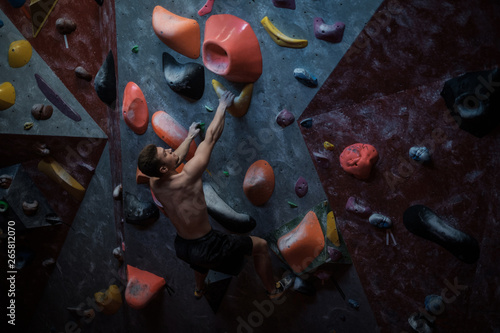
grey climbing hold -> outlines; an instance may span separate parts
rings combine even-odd
[[[392,225],[393,224],[391,219],[388,217],[381,214],[375,213],[369,217],[369,223],[379,228],[390,228]]]
[[[231,232],[240,233],[247,233],[253,230],[256,226],[256,222],[250,215],[238,213],[223,201],[209,183],[203,183],[203,189],[207,206],[208,214],[222,226]]]
[[[318,81],[316,77],[303,68],[296,68],[293,73],[294,77],[301,83],[306,86],[309,87],[313,88],[318,86]]]
[[[313,153],[313,156],[319,168],[328,169],[330,165],[329,164],[329,159],[325,156],[319,153]]]
[[[430,161],[431,159],[429,151],[426,147],[421,147],[415,146],[410,148],[409,153],[410,158],[418,162],[425,163]]]
[[[159,210],[157,206],[152,202],[143,202],[139,200],[136,196],[130,193],[126,192],[125,195],[124,205],[125,217],[126,222],[132,224],[141,225],[145,225],[151,223],[155,221],[159,218]]]
[[[110,49],[105,61],[102,65],[95,77],[94,83],[94,87],[97,94],[100,99],[106,104],[110,105],[115,101],[117,96],[116,85],[115,63],[113,54]]]

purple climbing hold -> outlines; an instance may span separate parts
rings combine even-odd
[[[346,204],[345,209],[349,212],[362,216],[368,216],[372,214],[372,211],[370,207],[363,200],[353,197],[349,197],[349,198]]]
[[[336,262],[338,261],[343,257],[342,252],[334,248],[329,246],[327,249],[329,256],[332,262]]]
[[[314,29],[315,37],[321,40],[324,40],[333,43],[340,43],[342,40],[345,28],[345,24],[342,22],[337,22],[331,25],[325,24],[321,17],[315,17],[314,22]]]
[[[295,0],[272,0],[274,6],[278,8],[283,8],[295,10],[296,8]]]
[[[292,124],[295,120],[295,118],[293,114],[289,111],[285,109],[283,109],[277,116],[276,120],[277,124],[283,128],[288,126]]]
[[[329,159],[325,156],[321,154],[317,153],[313,153],[313,155],[317,165],[322,168],[328,169],[329,167]]]
[[[82,119],[80,115],[73,110],[58,94],[50,87],[40,75],[35,74],[35,78],[38,86],[47,99],[65,115],[71,119],[75,121],[79,121]]]
[[[299,177],[295,185],[295,191],[298,197],[301,198],[303,197],[307,194],[308,190],[308,184],[306,180],[303,177]]]

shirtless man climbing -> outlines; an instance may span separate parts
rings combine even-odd
[[[211,123],[206,131],[205,138],[199,145],[192,159],[186,162],[180,174],[175,170],[182,162],[187,154],[192,141],[199,133],[196,122],[190,126],[188,136],[175,151],[151,144],[145,147],[141,152],[138,159],[138,168],[145,174],[151,177],[150,184],[153,193],[177,231],[175,242],[176,255],[189,264],[194,271],[196,288],[195,293],[195,298],[201,298],[205,289],[205,279],[209,269],[236,276],[244,266],[245,256],[252,256],[255,269],[263,284],[270,298],[280,297],[292,282],[292,277],[288,276],[275,283],[267,242],[261,238],[253,236],[230,235],[213,229],[210,224],[202,184],[202,175],[208,166],[211,154],[224,129],[226,108],[232,105],[234,95],[227,91],[221,96],[217,110]]]

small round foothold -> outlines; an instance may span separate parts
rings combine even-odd
[[[60,18],[56,20],[56,28],[59,33],[63,35],[66,35],[71,33],[75,31],[77,27],[75,22],[72,20],[68,18]]]
[[[333,144],[327,141],[326,140],[323,144],[324,148],[327,150],[332,150],[336,147]]]
[[[2,213],[6,212],[9,206],[8,203],[2,200],[0,202],[0,213]]]
[[[90,82],[92,79],[92,75],[86,70],[83,67],[79,66],[75,68],[75,75],[79,78],[83,79]]]
[[[138,45],[134,45],[132,48],[132,52],[134,53],[138,53],[139,51],[139,46]]]
[[[430,153],[427,147],[421,147],[415,146],[410,148],[409,153],[410,158],[418,162],[425,163],[430,161],[431,160]]]
[[[114,200],[121,200],[122,198],[122,191],[123,189],[122,184],[120,184],[116,186],[113,191],[113,196]]]
[[[23,211],[26,216],[32,216],[36,214],[38,210],[39,205],[38,201],[34,200],[32,201],[25,201],[22,203],[22,207]]]
[[[113,249],[113,255],[121,264],[123,261],[123,252],[120,247],[115,247],[117,248]]]
[[[350,299],[349,298],[348,302],[351,307],[357,310],[358,308],[359,310],[359,304],[356,300]]]
[[[9,188],[12,182],[12,176],[4,174],[5,175],[0,175],[0,188],[7,189]]]
[[[295,121],[295,117],[294,116],[291,112],[286,109],[283,109],[277,116],[276,120],[277,124],[283,128],[284,128],[290,125]]]
[[[302,177],[299,177],[295,185],[295,191],[298,197],[301,198],[305,196],[307,194],[308,190],[308,184],[306,180]]]
[[[46,120],[50,118],[52,116],[53,112],[53,107],[50,105],[36,104],[32,106],[31,112],[32,116],[37,120]]]
[[[24,125],[24,130],[29,130],[33,127],[34,123],[32,122],[25,122]]]

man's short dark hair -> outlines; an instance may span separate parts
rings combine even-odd
[[[157,157],[157,148],[155,144],[150,144],[143,148],[139,155],[138,160],[138,167],[141,172],[150,177],[161,177],[162,173],[160,172],[161,162]]]

